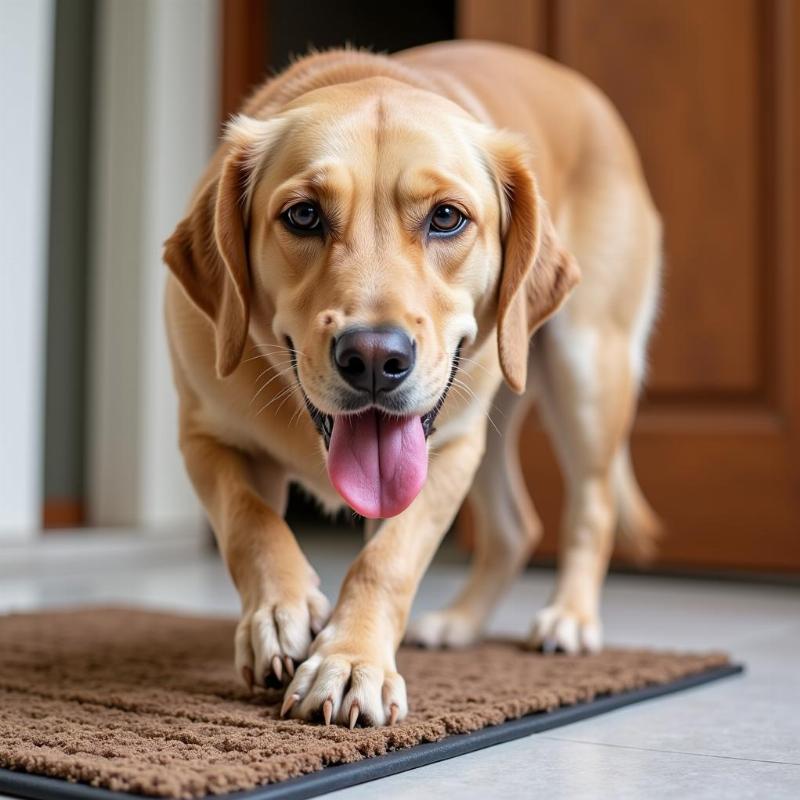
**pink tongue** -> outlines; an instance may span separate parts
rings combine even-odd
[[[358,513],[368,518],[387,518],[397,515],[410,505],[421,489],[427,475],[427,451],[421,419],[416,416],[392,419],[374,408],[356,415],[337,416],[334,421],[327,462],[328,474],[333,485],[346,502]]]

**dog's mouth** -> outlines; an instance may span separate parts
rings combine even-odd
[[[395,516],[407,508],[419,493],[427,476],[428,455],[426,441],[435,430],[434,423],[443,406],[459,366],[461,345],[454,354],[447,384],[434,406],[423,415],[404,415],[373,404],[355,411],[334,415],[323,412],[314,405],[304,393],[304,401],[311,419],[322,438],[327,452],[327,467],[330,480],[336,490],[354,511],[368,518],[386,518]],[[295,348],[289,343],[292,354]],[[296,360],[293,366],[297,374]]]

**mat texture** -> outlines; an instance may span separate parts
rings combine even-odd
[[[514,642],[494,641],[470,649],[433,652],[402,649],[398,664],[407,681],[411,715],[395,728],[346,729],[277,719],[280,692],[259,692],[251,697],[236,681],[232,665],[233,621],[114,609],[95,609],[0,617],[0,767],[87,783],[113,790],[162,797],[196,797],[242,790],[471,731],[521,717],[644,687],[665,684],[729,663],[722,653],[687,654],[641,650],[610,649],[592,657],[544,656],[524,651]]]

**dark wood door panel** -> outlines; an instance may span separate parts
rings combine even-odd
[[[665,219],[665,248],[669,278],[664,296],[662,323],[653,341],[650,386],[657,392],[753,393],[762,387],[759,359],[760,271],[765,266],[759,263],[764,181],[760,136],[763,119],[760,109],[762,6],[761,0],[614,0],[611,14],[607,0],[569,0],[557,4],[555,52],[559,59],[587,76],[610,95],[635,137],[655,200]]]
[[[549,48],[549,27],[548,0],[496,0],[490,3],[485,0],[459,0],[456,7],[456,30],[459,38],[472,38],[493,41],[500,41],[516,46],[541,52],[547,52]]]
[[[738,414],[684,415],[678,420],[665,415],[641,413],[631,448],[638,478],[665,525],[665,534],[660,543],[657,563],[663,568],[756,570],[776,573],[800,571],[800,512],[798,508],[800,482],[793,470],[792,456],[772,418],[738,418]],[[538,561],[555,558],[563,497],[563,485],[550,443],[533,414],[523,431],[522,468],[546,532],[535,556]],[[618,551],[617,558],[626,561],[625,551]],[[665,448],[665,435],[671,440]]]

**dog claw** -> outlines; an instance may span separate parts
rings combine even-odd
[[[399,713],[399,706],[395,703],[390,704],[390,714],[389,725],[393,726],[396,724]]]
[[[286,716],[286,715],[296,702],[300,699],[300,694],[294,693],[289,695],[284,699],[280,713],[281,718]]]
[[[295,668],[294,663],[291,657],[285,655],[284,659],[284,663],[287,673],[290,678],[294,676],[295,672]]]
[[[248,666],[243,666],[241,671],[243,679],[246,685],[249,692],[252,693],[253,691],[254,679],[254,673],[252,669]]]
[[[283,665],[279,656],[275,655],[272,659],[271,664],[273,672],[278,681],[282,680],[283,669]]]
[[[324,701],[322,708],[324,723],[327,727],[330,725],[332,716],[333,706],[332,700],[329,698]]]
[[[349,716],[349,727],[351,730],[354,729],[358,719],[360,710],[358,704],[353,703],[350,709]]]

